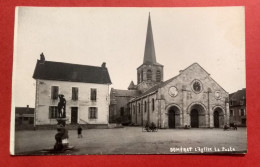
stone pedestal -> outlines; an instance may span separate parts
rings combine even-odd
[[[54,151],[59,152],[61,152],[67,150],[69,147],[69,143],[68,138],[69,140],[68,130],[66,126],[66,121],[69,119],[67,118],[58,118],[56,119],[58,123],[57,124],[57,132],[55,136],[55,138],[56,142],[54,146]]]

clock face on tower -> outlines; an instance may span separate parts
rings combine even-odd
[[[196,93],[200,93],[202,90],[202,85],[201,81],[197,80],[194,80],[191,85],[192,90]]]
[[[174,86],[173,86],[169,88],[169,95],[173,97],[176,97],[178,94],[178,89]]]

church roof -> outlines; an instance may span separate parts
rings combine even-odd
[[[131,100],[131,101],[148,95],[152,93],[154,93],[160,88],[161,88],[169,83],[175,79],[179,76],[181,75],[181,73],[179,74],[178,75],[171,78],[152,87],[143,93],[139,95],[139,96],[134,99]],[[197,65],[202,69],[204,70],[207,75],[211,75],[208,72],[197,63],[194,63],[192,64],[183,70],[180,71],[183,72],[190,68],[191,67],[195,65]],[[217,84],[226,92],[216,81],[211,78],[216,84]]]
[[[133,98],[138,96],[142,93],[138,90],[125,90],[115,89],[111,88],[110,97],[111,97],[110,100],[110,104],[117,104],[117,100],[116,100],[117,98],[115,97],[124,97]]]
[[[115,89],[111,89],[111,93],[114,93],[115,96],[123,96],[134,97],[140,95],[140,91],[136,90],[125,90]]]
[[[128,88],[128,90],[131,90],[136,89],[136,86],[132,80]]]
[[[45,61],[37,60],[37,62],[33,76],[34,79],[38,79],[53,80],[62,81],[79,82],[88,83],[107,84],[111,84],[111,82],[109,74],[107,69],[104,64],[102,67],[83,65],[76,64],[72,64],[60,62]]]
[[[157,64],[156,57],[154,44],[152,28],[150,14],[150,12],[149,14],[147,30],[146,39],[144,55],[143,64],[150,65],[162,65],[158,63]]]

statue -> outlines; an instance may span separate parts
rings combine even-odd
[[[56,154],[56,152],[60,152],[61,153],[66,151],[67,150],[73,150],[74,148],[73,146],[69,146],[69,140],[68,129],[66,126],[66,120],[67,122],[68,118],[66,118],[66,100],[62,94],[59,94],[58,111],[58,118],[56,118],[57,122],[57,132],[55,135],[55,141],[56,141],[53,149],[51,150],[54,151]]]
[[[66,98],[65,100],[64,95],[60,94],[59,96],[58,111],[58,117],[61,118],[66,118]]]

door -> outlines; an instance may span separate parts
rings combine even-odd
[[[191,111],[191,127],[194,128],[198,128],[199,126],[199,121],[198,110],[194,109]]]
[[[168,117],[169,124],[169,128],[175,128],[175,111],[174,110],[170,110],[169,113],[169,119]]]
[[[78,107],[71,107],[71,124],[77,124],[78,122]]]
[[[220,112],[216,111],[214,113],[214,126],[215,128],[219,128],[219,113]]]

